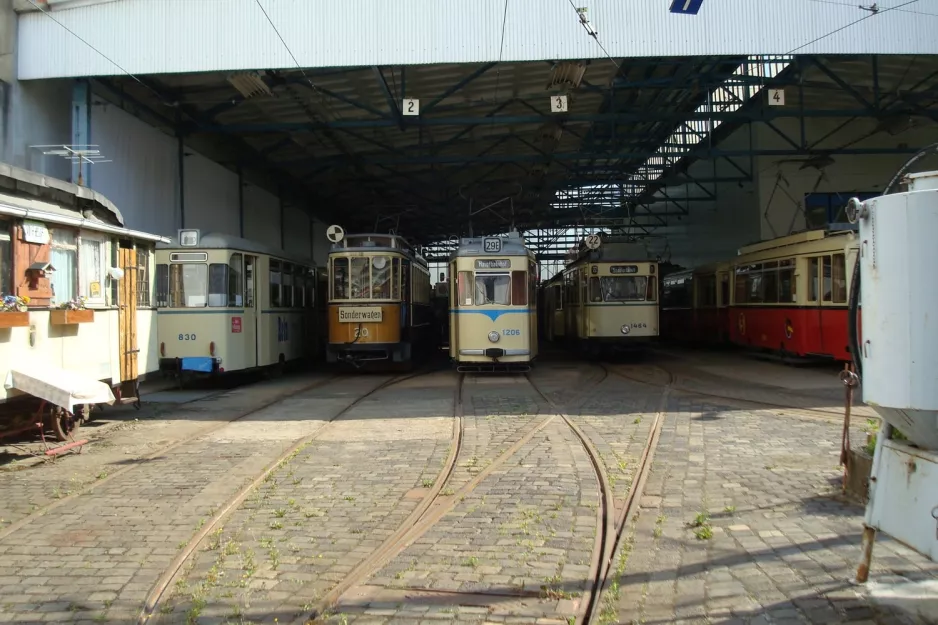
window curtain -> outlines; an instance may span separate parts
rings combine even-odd
[[[69,301],[75,297],[76,254],[75,250],[59,249],[52,247],[51,252],[51,264],[55,270],[52,276],[53,304],[61,304]]]
[[[103,271],[102,246],[101,241],[82,239],[80,249],[80,269],[79,273],[80,281],[79,294],[89,298],[98,299],[104,297],[104,288],[102,276]],[[93,282],[96,288],[92,289]]]

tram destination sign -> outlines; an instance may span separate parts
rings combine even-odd
[[[475,259],[475,269],[503,269],[510,268],[511,263],[510,259]]]
[[[339,307],[338,312],[338,318],[339,322],[346,323],[375,322],[381,322],[383,317],[381,307]]]
[[[610,266],[609,270],[611,274],[633,274],[638,272],[638,265],[614,265]]]

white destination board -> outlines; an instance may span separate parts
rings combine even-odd
[[[346,323],[375,322],[381,322],[383,317],[382,307],[339,307],[338,316],[339,322]]]

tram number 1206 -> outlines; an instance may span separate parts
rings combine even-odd
[[[278,342],[287,342],[289,339],[289,324],[288,320],[283,319],[279,317],[277,319],[277,338]]]

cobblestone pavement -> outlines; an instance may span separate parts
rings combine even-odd
[[[562,623],[577,612],[582,595],[588,587],[591,558],[595,537],[599,492],[592,466],[579,440],[562,420],[555,419],[520,448],[518,452],[484,479],[440,521],[369,580],[366,584],[347,593],[329,622],[416,622],[422,619],[450,615],[473,620],[533,622],[540,618]],[[421,590],[442,591],[450,596],[442,602],[439,593]]]
[[[422,377],[381,390],[332,423],[294,457],[275,471],[200,549],[192,563],[192,567],[176,586],[174,596],[150,622],[275,622],[283,622],[309,612],[316,601],[340,581],[404,522],[436,480],[450,448],[454,427],[452,410],[457,374],[449,372]]]
[[[146,595],[177,552],[215,510],[298,439],[317,430],[324,421],[388,377],[346,379],[292,397],[202,437],[182,443],[170,453],[145,460],[129,471],[105,481],[0,540],[0,556],[6,566],[0,581],[0,622],[75,621],[127,623],[134,620]],[[238,410],[275,390],[247,388],[213,401],[211,411]]]
[[[894,611],[872,607],[852,583],[859,555],[862,508],[840,500],[839,424],[815,419],[801,419],[765,411],[745,412],[680,394],[672,398],[637,519],[626,530],[622,548],[617,554],[615,582],[602,596],[602,623],[832,623],[852,621],[867,623],[906,623],[915,621]],[[938,575],[938,567],[891,540],[878,539],[872,577],[902,574],[912,579]]]
[[[142,410],[136,411],[130,406],[107,407],[89,424],[79,429],[79,438],[92,440],[80,453],[68,453],[51,462],[19,470],[0,471],[0,490],[4,495],[0,502],[0,531],[48,504],[63,499],[168,446],[265,404],[315,383],[328,380],[325,374],[287,376],[275,381],[249,385],[185,404],[161,403],[144,397]],[[194,397],[209,395],[204,392],[189,392]]]

